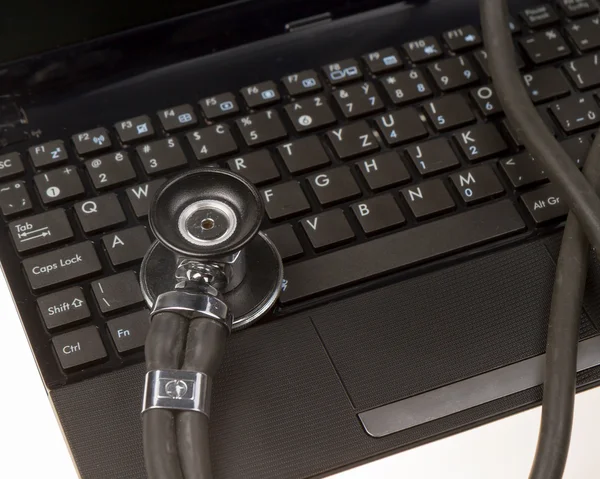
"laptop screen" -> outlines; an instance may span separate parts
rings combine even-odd
[[[209,15],[220,13],[219,19],[231,17],[231,24],[242,23],[246,29],[251,27],[255,37],[261,37],[261,29],[266,37],[274,32],[283,33],[283,26],[277,24],[280,18],[284,23],[290,21],[290,14],[299,19],[327,12],[335,18],[394,2],[394,0],[320,0],[316,2],[309,0],[112,0],[61,0],[54,2],[34,0],[14,0],[2,6],[0,17],[0,64],[81,42],[87,41],[133,28],[190,14]]]
[[[125,30],[191,13],[223,7],[228,5],[233,6],[258,0],[159,0],[155,1],[141,0],[107,0],[71,1],[65,0],[54,2],[31,0],[15,0],[3,5],[0,17],[0,63],[13,60],[76,43],[89,40]]]

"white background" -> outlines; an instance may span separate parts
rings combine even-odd
[[[3,277],[0,280],[0,309],[3,313],[0,332],[0,364],[4,365],[0,392],[0,432],[1,436],[0,477],[74,479],[78,477],[47,396]],[[333,479],[396,479],[400,477],[415,479],[508,479],[527,478],[538,430],[540,408],[531,410],[460,434],[335,475]],[[600,434],[600,387],[577,396],[574,432],[565,479],[590,479],[600,477],[600,455],[598,449]]]

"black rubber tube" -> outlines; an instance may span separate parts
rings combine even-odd
[[[209,443],[209,421],[206,415],[196,412],[182,412],[177,415],[176,423],[177,439],[184,479],[213,479]],[[224,325],[210,319],[201,318],[193,320],[189,327],[185,357],[182,369],[202,372],[211,378],[215,376],[223,358],[227,338],[229,333]]]
[[[589,243],[582,228],[574,214],[570,212],[565,228],[557,265],[549,324],[546,352],[546,367],[541,425],[536,452],[530,475],[530,479],[560,479],[564,472],[571,438],[576,382],[576,370],[579,322],[588,267]],[[584,167],[584,174],[596,191],[600,191],[600,133],[594,141]]]
[[[142,417],[143,427],[143,442],[145,462],[148,479],[183,479],[178,452],[174,418],[173,412],[166,410],[156,409],[144,412]],[[159,313],[153,317],[149,332],[147,336],[145,348],[147,370],[168,369],[178,369],[180,364],[183,351],[188,323],[186,319],[176,314],[170,313]]]
[[[590,242],[600,252],[600,198],[578,169],[575,164],[550,132],[529,97],[516,64],[512,36],[508,26],[508,10],[504,0],[480,0],[481,20],[483,36],[488,58],[488,65],[498,98],[509,120],[529,152],[545,166],[548,176],[552,182],[561,187],[570,210],[576,215]]]

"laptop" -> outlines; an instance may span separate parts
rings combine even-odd
[[[386,1],[323,0],[319,2],[262,0],[147,3],[105,1],[100,4],[38,5],[23,1],[6,8],[0,21],[0,259],[35,359],[81,478],[144,478],[140,413],[145,369],[143,347],[150,317],[139,287],[139,265],[152,240],[146,221],[152,194],[171,176],[200,165],[222,166],[245,176],[259,188],[266,210],[263,229],[281,253],[285,271],[281,297],[273,311],[256,325],[232,335],[224,362],[214,385],[211,428],[213,471],[218,479],[300,479],[322,477],[535,406],[541,401],[545,339],[555,265],[567,208],[538,160],[529,155],[502,110],[489,77],[476,0]],[[543,119],[581,168],[600,119],[599,8],[593,0],[513,1],[510,23],[525,84]],[[600,380],[600,266],[593,256],[581,318],[578,389],[590,388]]]

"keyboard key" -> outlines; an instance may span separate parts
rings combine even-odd
[[[468,205],[475,204],[498,196],[504,193],[504,189],[493,170],[487,165],[480,166],[451,175],[450,178],[454,186],[461,196],[463,201]]]
[[[28,149],[34,167],[39,168],[59,164],[67,160],[68,156],[64,144],[61,140],[56,140],[43,144],[31,147]]]
[[[461,55],[461,56],[438,61],[433,63],[428,66],[428,71],[434,79],[439,89],[443,91],[449,91],[469,85],[479,80],[478,75],[469,61],[466,57]]]
[[[401,191],[414,216],[419,220],[444,213],[455,208],[455,204],[443,183],[440,179],[434,179],[422,183],[417,186],[408,187]]]
[[[71,199],[83,195],[85,191],[78,172],[76,168],[67,165],[66,167],[48,171],[49,172],[38,174],[33,178],[43,203],[46,205],[53,204]]]
[[[533,185],[539,183],[545,182],[547,178],[544,167],[539,161],[534,158],[526,151],[513,157],[501,160],[499,165],[508,178],[512,185],[515,189]]]
[[[587,158],[591,145],[589,135],[581,135],[579,136],[572,137],[562,142],[561,145],[567,153],[573,160],[579,168],[583,167]]]
[[[593,13],[597,12],[598,8],[594,0],[558,0],[558,4],[562,11],[568,16],[572,18],[583,16]]]
[[[18,175],[24,172],[24,167],[21,158],[20,154],[16,152],[0,155],[0,179],[4,180]]]
[[[122,121],[115,124],[114,126],[122,143],[126,144],[145,139],[154,136],[154,130],[150,118],[146,115],[142,115],[137,117]]]
[[[284,76],[281,80],[289,95],[293,97],[302,95],[322,90],[322,85],[318,75],[314,70],[306,70],[301,72]]]
[[[362,193],[348,167],[344,166],[328,170],[323,173],[313,175],[308,178],[308,181],[319,202],[323,207],[359,196]]]
[[[403,48],[412,62],[417,63],[433,59],[442,55],[442,49],[434,36],[430,36],[403,44]]]
[[[562,219],[567,215],[569,210],[567,204],[562,198],[562,192],[558,187],[552,184],[548,184],[535,190],[522,195],[521,199],[535,223],[538,225],[555,220]]]
[[[99,361],[107,357],[106,351],[99,334],[98,329],[94,326],[88,326],[83,328],[56,336],[52,338],[52,343],[62,368],[65,370],[83,367]]]
[[[92,198],[75,204],[74,208],[76,215],[83,230],[86,234],[90,234],[116,226],[125,222],[126,220],[125,214],[115,193],[110,193],[105,195]]]
[[[332,93],[340,109],[346,118],[351,119],[361,117],[384,109],[384,105],[376,90],[372,83],[368,82],[360,84],[354,84],[345,88],[340,88]]]
[[[369,159],[358,161],[357,165],[363,177],[371,190],[376,191],[407,182],[411,179],[410,175],[403,162],[396,151],[389,151]]]
[[[284,108],[295,130],[299,133],[310,131],[335,123],[336,119],[331,109],[327,100],[324,96],[320,95],[315,97],[302,100],[286,105]]]
[[[518,148],[523,147],[524,145],[521,138],[520,137],[512,125],[505,119],[506,120],[502,120],[502,125],[503,129],[504,129],[514,145]]]
[[[359,222],[363,231],[367,235],[375,234],[401,225],[405,223],[405,219],[398,205],[390,193],[370,198],[362,202],[353,204],[351,209]]]
[[[266,81],[264,82],[242,88],[240,91],[246,103],[249,108],[258,108],[270,105],[279,101],[281,98],[276,85],[273,81]]]
[[[317,136],[311,136],[278,146],[277,150],[284,162],[289,172],[295,174],[324,166],[330,164],[330,159]]]
[[[488,118],[503,112],[503,109],[498,99],[494,87],[491,85],[474,88],[470,92],[470,96],[476,104],[479,110],[484,117]]]
[[[452,149],[447,139],[443,138],[438,138],[433,140],[408,148],[406,152],[421,175],[426,176],[432,175],[443,171],[457,167],[460,163],[456,155]]]
[[[495,125],[490,122],[485,124],[478,124],[454,133],[453,137],[459,146],[466,158],[471,162],[480,161],[487,158],[498,155],[506,150],[508,146],[498,131]]]
[[[99,260],[92,242],[86,241],[42,254],[31,258],[25,259],[22,263],[23,268],[33,290],[35,291],[52,286],[56,286],[71,281],[81,279],[101,271],[102,267]]]
[[[584,90],[596,87],[600,84],[600,54],[594,54],[565,63],[563,67],[566,71],[579,90]]]
[[[465,99],[459,94],[452,94],[431,101],[424,104],[424,108],[427,115],[434,126],[439,131],[444,131],[458,127],[475,121],[475,117]]]
[[[0,206],[3,216],[8,217],[27,212],[32,209],[32,205],[29,193],[27,192],[24,181],[16,181],[18,182],[0,185]]]
[[[136,179],[136,174],[126,151],[121,151],[114,153],[108,153],[95,159],[85,161],[85,166],[94,186],[98,190],[102,190],[109,189]]]
[[[112,144],[108,131],[102,127],[101,127],[79,133],[72,136],[72,141],[78,154],[82,156],[92,153],[96,153],[110,148]]]
[[[486,76],[491,77],[490,70],[489,72],[488,55],[486,49],[479,49],[474,53],[474,57],[478,65],[482,69]],[[521,56],[515,50],[515,58],[518,68],[521,69],[525,67],[525,64]]]
[[[554,10],[549,4],[544,4],[542,5],[526,9],[520,13],[521,18],[523,19],[530,28],[537,28],[550,25],[559,21],[559,17]]]
[[[410,107],[399,110],[389,112],[375,118],[376,123],[381,134],[388,145],[392,146],[422,138],[429,134],[419,114],[416,109]]]
[[[523,75],[523,79],[527,90],[531,99],[534,103],[541,103],[552,99],[561,97],[570,94],[570,88],[568,83],[561,71],[554,67],[547,67]]]
[[[600,16],[595,16],[593,17],[586,18],[566,25],[566,31],[570,38],[580,51],[586,52],[600,47]]]
[[[165,109],[157,112],[157,114],[165,131],[170,132],[174,132],[186,127],[196,125],[198,121],[196,115],[192,106],[188,104],[184,104],[174,107]]]
[[[395,70],[401,68],[403,64],[403,62],[396,49],[389,47],[367,54],[362,57],[370,72],[374,75]]]
[[[128,271],[110,276],[91,283],[92,291],[100,309],[103,314],[112,313],[121,309],[141,303],[144,301],[138,279],[136,275],[133,271]]]
[[[363,74],[359,65],[355,59],[347,59],[342,61],[330,64],[322,68],[324,73],[331,85],[338,85],[363,78]]]
[[[477,30],[472,25],[468,25],[463,27],[445,32],[443,36],[444,41],[450,50],[457,52],[472,48],[481,44],[482,40]]]
[[[289,224],[285,224],[263,231],[275,245],[283,261],[290,260],[303,254],[303,249],[291,225]]]
[[[285,278],[287,285],[280,298],[280,302],[285,305],[394,271],[513,235],[525,229],[525,224],[510,200],[505,200],[437,220],[424,225],[380,237],[374,240],[352,246],[287,266],[285,270]]]
[[[150,325],[150,314],[147,310],[143,310],[113,319],[107,322],[107,326],[117,350],[121,354],[129,353],[143,348]]]
[[[570,49],[561,35],[556,29],[551,29],[544,32],[541,32],[522,38],[519,42],[530,60],[536,65],[538,65],[562,58],[570,54]]]
[[[251,182],[256,185],[260,185],[280,178],[279,172],[268,150],[261,150],[252,152],[237,158],[232,159],[227,162],[229,169],[245,177]]]
[[[275,221],[300,214],[309,211],[311,208],[299,183],[296,180],[283,183],[261,191],[263,198],[266,213],[270,220]]]
[[[432,91],[422,74],[417,68],[409,71],[404,71],[389,75],[380,80],[391,100],[397,105],[401,105],[421,99],[426,98],[432,95]]]
[[[594,99],[591,95],[585,95],[581,96],[573,96],[555,103],[551,106],[550,110],[565,132],[570,133],[591,127],[600,123],[600,111]]]
[[[61,327],[78,323],[89,318],[91,314],[81,287],[72,287],[65,290],[43,296],[37,299],[37,304],[44,322],[46,326],[50,331]]]
[[[277,111],[271,109],[238,119],[236,123],[245,141],[248,146],[257,146],[272,142],[287,137],[287,132],[284,127]]]
[[[165,179],[158,179],[153,181],[139,185],[134,186],[127,189],[126,193],[132,208],[137,218],[142,218],[147,216],[151,200],[152,200],[156,192],[165,181]]]
[[[238,147],[230,131],[229,126],[223,124],[220,124],[196,130],[185,135],[192,148],[197,159],[201,161],[211,159],[231,153],[238,152]]]
[[[134,227],[103,236],[102,240],[104,247],[108,254],[112,265],[116,267],[135,262],[141,261],[151,245],[151,240],[144,226],[140,225]]]
[[[338,245],[352,240],[355,236],[342,210],[340,209],[334,209],[313,217],[302,219],[301,224],[309,239],[314,249],[318,251]]]
[[[227,92],[222,94],[205,98],[199,102],[201,108],[205,117],[209,120],[213,120],[237,113],[240,111],[234,93]]]
[[[140,159],[145,170],[148,175],[158,174],[182,167],[188,164],[187,159],[177,139],[172,137],[137,146],[136,151]]]
[[[343,160],[369,153],[373,151],[379,150],[379,145],[373,134],[371,129],[365,121],[359,121],[328,132],[327,135],[338,157]]]
[[[63,242],[73,237],[73,232],[68,219],[63,209],[56,209],[47,212],[14,221],[8,225],[17,251],[23,253]]]

